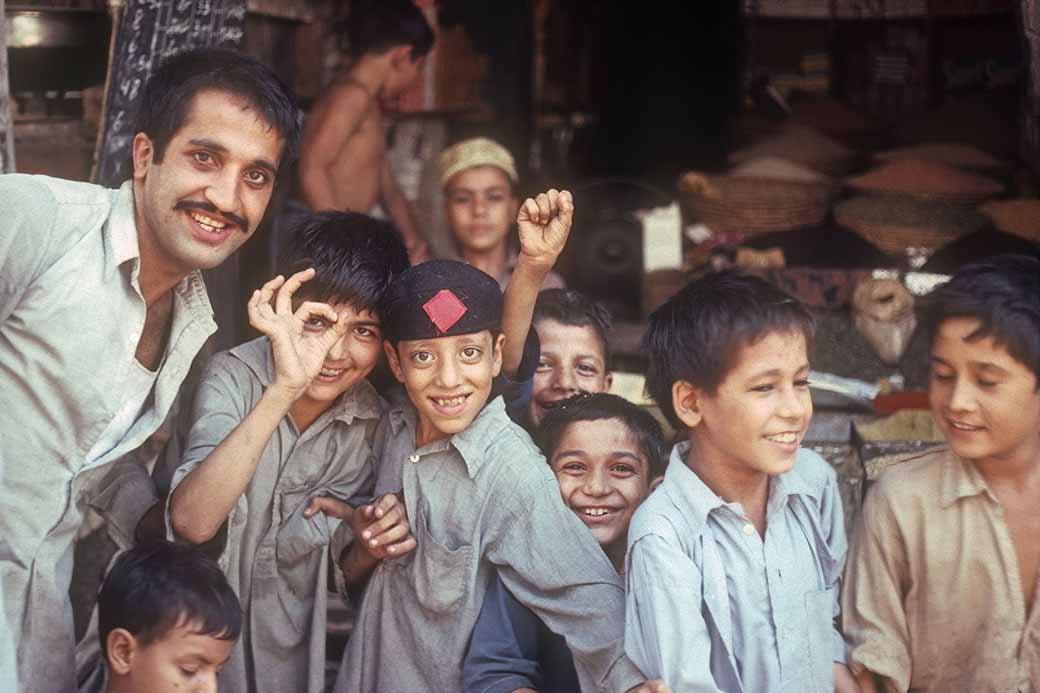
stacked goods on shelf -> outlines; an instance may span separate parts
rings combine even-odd
[[[900,195],[923,200],[965,205],[973,205],[1000,194],[1005,188],[999,181],[938,162],[915,159],[898,159],[884,162],[861,175],[846,179],[845,185],[860,192]]]
[[[1009,164],[970,144],[936,142],[898,148],[876,153],[873,158],[884,161],[912,159],[939,163],[959,168],[985,171],[1004,172]]]
[[[978,209],[989,218],[997,229],[1006,232],[1033,242],[1040,242],[1040,199],[1016,199],[1003,201],[992,201],[982,206]]]
[[[754,159],[773,157],[784,159],[827,175],[842,175],[849,171],[857,159],[856,152],[810,127],[788,122],[773,133],[730,155],[729,162],[735,166]]]
[[[940,201],[920,199],[901,195],[864,195],[845,200],[835,205],[834,216],[837,223],[854,231],[886,253],[897,255],[905,254],[908,248],[919,248],[932,251],[960,237],[985,228],[989,225],[987,218],[971,208]]]

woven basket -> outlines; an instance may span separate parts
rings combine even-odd
[[[973,205],[1000,194],[1004,188],[1003,184],[993,179],[968,172],[943,163],[913,159],[898,159],[884,162],[861,175],[846,179],[845,183],[849,187],[866,193],[908,196],[922,200],[964,205]]]
[[[902,255],[911,247],[935,250],[962,236],[985,228],[988,224],[986,218],[970,209],[939,202],[917,200],[895,196],[861,196],[846,200],[835,206],[834,215],[836,223],[852,230],[884,252],[894,255]]]
[[[749,235],[790,229],[821,224],[826,217],[833,192],[833,186],[821,183],[805,183],[750,177],[724,175],[712,176],[690,171],[681,177],[678,185],[681,199],[689,212],[716,232],[739,232]]]
[[[1017,199],[1013,200],[990,202],[980,207],[979,211],[991,219],[996,227],[1002,231],[1012,234],[1033,242],[1040,242],[1040,199]]]

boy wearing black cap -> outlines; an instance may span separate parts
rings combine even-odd
[[[535,611],[551,629],[564,635],[573,653],[580,680],[586,689],[626,690],[639,685],[644,677],[623,655],[624,592],[620,579],[590,533],[560,499],[557,482],[528,436],[507,418],[501,397],[488,402],[493,379],[502,368],[502,297],[496,280],[463,262],[435,261],[413,267],[393,280],[381,305],[387,354],[395,376],[403,383],[411,402],[390,410],[377,431],[375,452],[381,459],[375,492],[401,494],[418,545],[412,554],[385,559],[372,573],[334,691],[348,692],[461,690],[463,658],[493,569],[521,603]],[[518,220],[525,234],[566,235],[574,206],[569,193],[551,191],[525,203]]]

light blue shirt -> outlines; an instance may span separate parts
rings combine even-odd
[[[682,443],[674,447],[663,483],[636,512],[629,531],[627,565],[626,653],[649,678],[661,678],[677,693],[712,691],[759,693],[778,691],[831,693],[834,689],[833,662],[844,662],[844,643],[833,622],[838,613],[838,582],[846,551],[842,508],[834,470],[814,452],[799,448],[793,470],[771,478],[766,511],[767,528],[763,539],[738,503],[728,503],[716,495],[685,463],[690,444]]]

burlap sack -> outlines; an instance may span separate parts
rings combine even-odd
[[[896,364],[904,353],[916,326],[916,318],[913,310],[914,300],[912,294],[898,281],[891,279],[867,279],[859,284],[853,293],[852,308],[854,325],[885,363]]]

